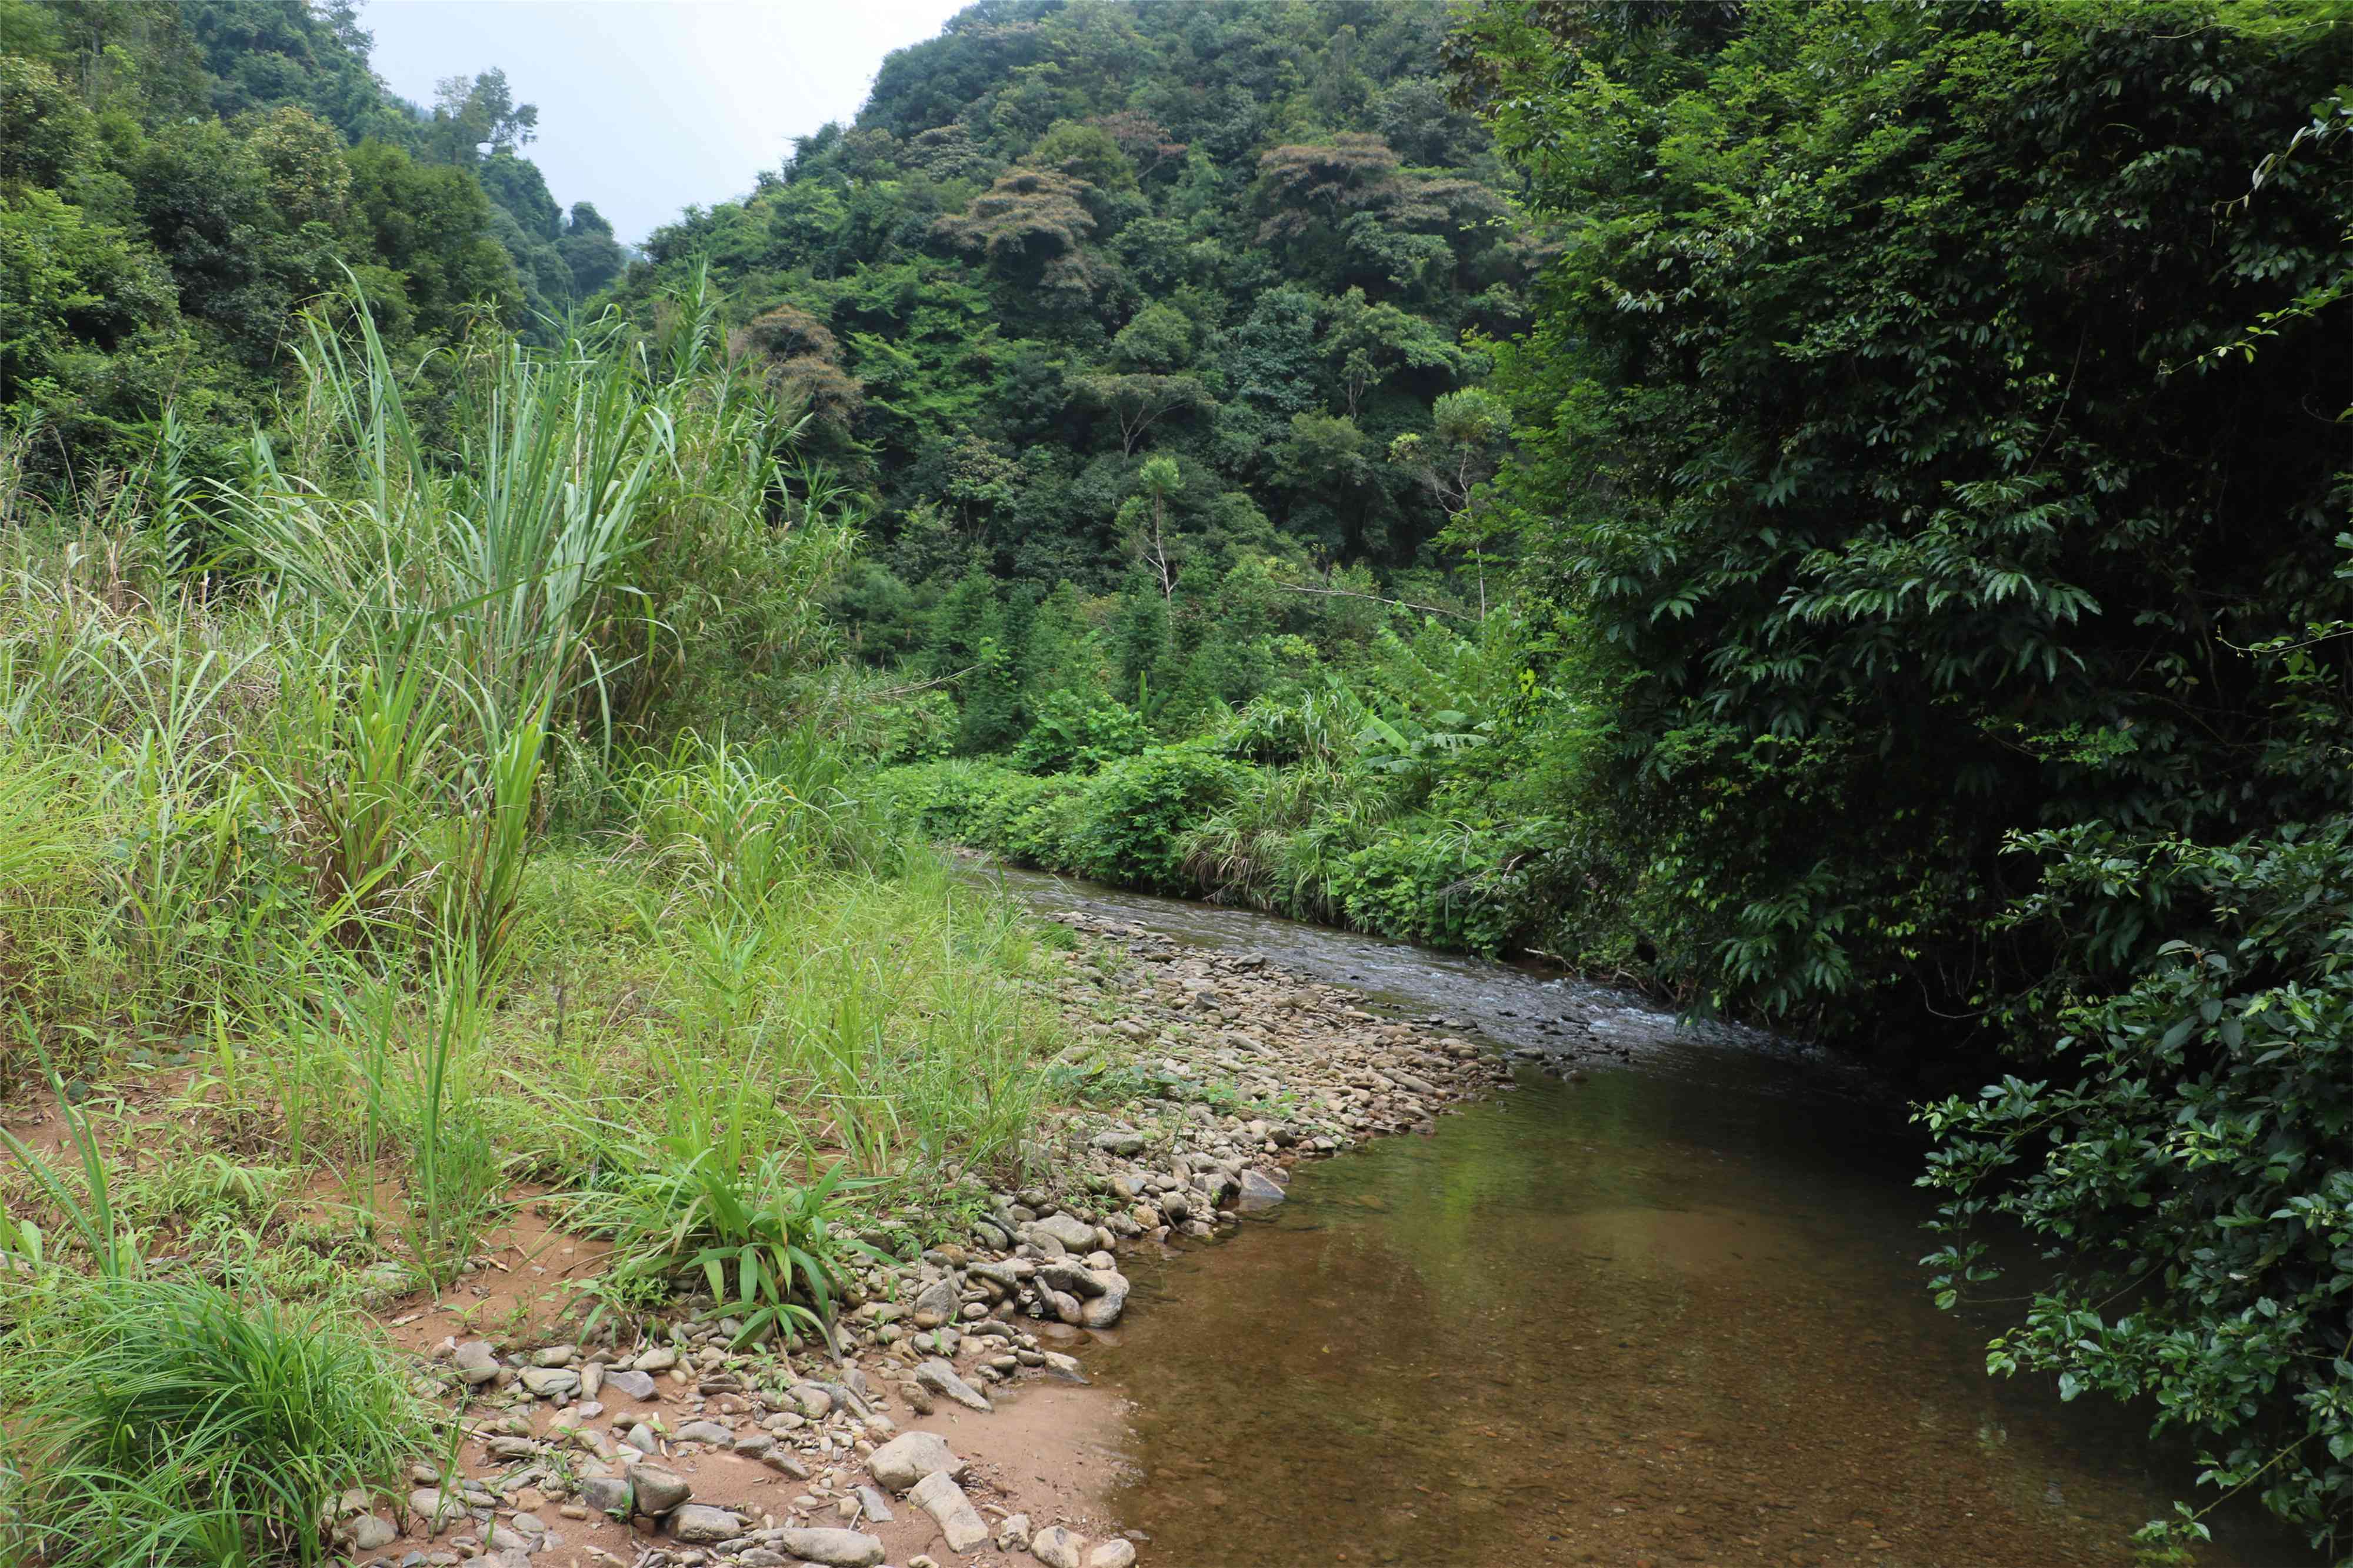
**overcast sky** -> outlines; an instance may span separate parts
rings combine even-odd
[[[517,100],[539,106],[538,140],[528,148],[559,204],[591,200],[632,245],[691,204],[708,205],[748,192],[758,171],[780,165],[794,137],[857,113],[885,53],[933,36],[965,0],[367,0],[361,24],[375,35],[374,67],[399,95],[429,107],[438,79],[502,67]]]

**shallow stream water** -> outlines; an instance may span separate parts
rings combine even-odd
[[[1134,1263],[1136,1310],[1086,1359],[1129,1402],[1128,1476],[1113,1504],[1156,1568],[1285,1568],[1296,1564],[1799,1564],[1952,1565],[2130,1564],[2129,1533],[2189,1487],[2187,1454],[2142,1442],[2139,1423],[2109,1410],[2057,1406],[2045,1384],[1989,1380],[1982,1348],[1995,1323],[1936,1311],[1917,1269],[1928,1199],[1910,1185],[1920,1152],[1897,1108],[1861,1076],[1767,1036],[1688,1029],[1631,997],[1518,969],[1240,912],[1008,871],[1007,885],[1042,908],[1088,910],[1357,988],[1376,1005],[1510,1047],[1575,1051],[1583,1083],[1523,1071],[1515,1090],[1440,1121],[1432,1136],[1395,1138],[1296,1170],[1288,1201],[1228,1241]],[[2243,1565],[2314,1561],[2256,1522],[2234,1516],[2200,1563]]]

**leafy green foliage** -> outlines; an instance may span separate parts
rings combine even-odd
[[[1140,716],[1125,705],[1114,702],[1093,704],[1066,690],[1050,693],[1040,703],[1032,727],[1010,756],[1011,764],[1031,773],[1092,773],[1114,760],[1137,754],[1151,738]]]
[[[2340,605],[2329,542],[2344,506],[2339,458],[2312,419],[2336,413],[2330,332],[2310,323],[2271,341],[2260,363],[2202,358],[2264,301],[2291,300],[2348,266],[2343,157],[2307,157],[2251,193],[2257,164],[2289,143],[2345,72],[2332,7],[2189,4],[1869,11],[1768,4],[1731,15],[1674,8],[1569,29],[1544,5],[1500,0],[1473,13],[1459,53],[1505,150],[1529,171],[1540,205],[1581,219],[1531,336],[1500,354],[1525,449],[1508,481],[1534,582],[1573,609],[1607,658],[1617,758],[1604,779],[1619,823],[1659,869],[1669,978],[1711,1002],[1830,1028],[1978,1013],[2048,959],[2031,941],[1989,939],[1995,915],[2035,880],[2034,860],[2004,852],[2006,833],[2058,820],[2161,826],[2200,839],[2341,808],[2343,775],[2310,770],[2242,790],[2278,732],[2243,648]]]

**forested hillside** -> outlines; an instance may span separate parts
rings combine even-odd
[[[184,458],[217,472],[257,421],[268,423],[302,305],[358,288],[399,351],[455,341],[478,314],[515,328],[565,310],[611,280],[625,258],[607,224],[585,202],[564,213],[521,148],[533,137],[536,110],[513,102],[502,73],[452,77],[429,110],[396,100],[371,72],[355,4],[312,7],[301,0],[0,0],[0,439],[12,460],[68,489],[145,459],[167,406]]]
[[[1477,588],[1450,586],[1465,548],[1440,536],[1502,443],[1501,416],[1476,389],[1488,363],[1482,337],[1517,330],[1542,246],[1507,210],[1484,130],[1447,100],[1436,72],[1447,16],[1438,1],[1117,4],[994,0],[962,12],[938,38],[890,57],[858,121],[812,136],[750,195],[659,231],[618,294],[631,311],[704,260],[736,310],[738,347],[810,415],[812,448],[879,497],[870,561],[837,604],[870,658],[924,650],[940,675],[975,665],[982,640],[1015,648],[1029,667],[961,741],[991,751],[1020,738],[1045,691],[1107,689],[1171,723],[1256,694],[1284,658],[1270,639],[1321,629],[1314,599],[1266,587],[1269,575],[1320,585],[1335,568],[1366,565],[1409,595],[1475,604]],[[1047,640],[1067,646],[1087,625],[1117,619],[1124,652],[1060,666],[1025,647],[1037,600],[1049,594]]]

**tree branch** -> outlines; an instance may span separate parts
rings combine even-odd
[[[1289,591],[1315,595],[1346,597],[1369,601],[1466,621],[1476,620],[1474,616],[1454,610],[1369,594],[1352,591],[1313,587],[1295,584],[1280,584],[1276,585]]]

